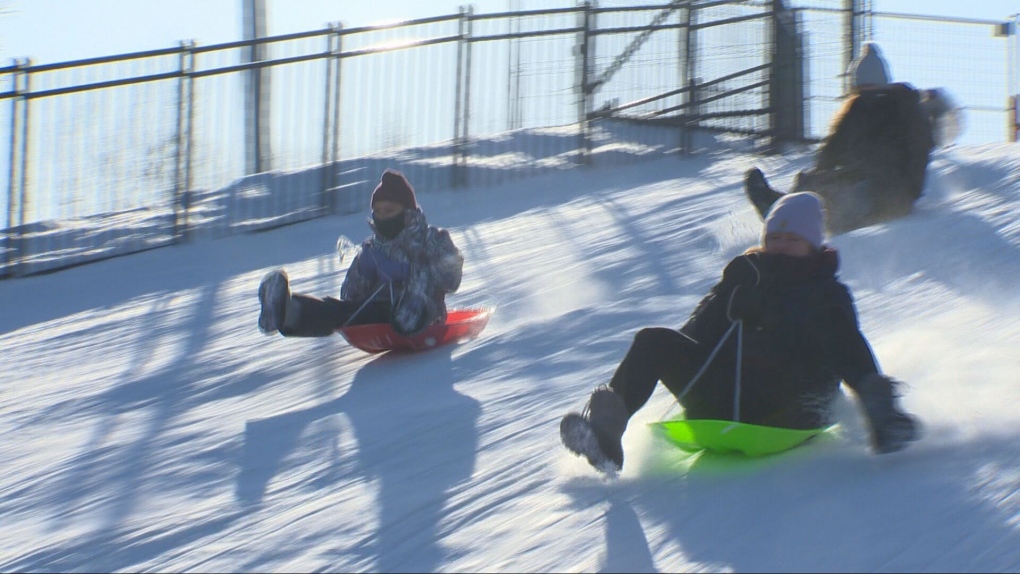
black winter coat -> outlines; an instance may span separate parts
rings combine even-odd
[[[699,304],[680,331],[697,342],[698,364],[703,364],[732,324],[729,314],[731,297],[736,287],[761,289],[762,311],[754,322],[743,326],[740,422],[799,429],[819,428],[831,423],[830,406],[842,380],[853,389],[863,376],[877,372],[878,368],[868,343],[860,331],[854,304],[848,289],[837,279],[838,253],[830,247],[815,255],[803,258],[753,251],[735,258],[725,268],[722,279]],[[688,418],[733,419],[738,330],[734,329],[704,374],[689,390],[683,401]]]

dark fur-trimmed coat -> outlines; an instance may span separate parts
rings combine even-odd
[[[396,331],[403,334],[415,334],[432,324],[445,321],[447,314],[445,295],[456,292],[461,282],[464,257],[453,242],[447,230],[428,225],[420,208],[405,210],[405,227],[397,237],[387,240],[377,233],[364,240],[359,253],[352,262],[341,289],[341,299],[362,303],[374,295],[376,299],[392,302],[391,324]],[[385,286],[380,278],[363,275],[360,258],[369,250],[374,250],[390,260],[409,264],[406,280]]]
[[[794,191],[814,191],[825,199],[830,219],[830,232],[837,233],[908,214],[922,193],[931,152],[934,147],[934,124],[921,102],[921,93],[907,84],[898,83],[882,88],[866,90],[849,98],[834,118],[830,134],[818,152],[814,168],[799,175]]]
[[[806,258],[767,254],[760,250],[753,250],[732,260],[725,269],[722,278],[701,301],[680,331],[697,342],[699,365],[704,362],[731,325],[729,306],[734,290],[739,286],[761,289],[762,311],[755,323],[744,325],[743,334],[740,416],[742,422],[790,428],[818,428],[830,423],[830,407],[842,380],[853,389],[861,379],[879,371],[871,349],[859,328],[855,307],[849,289],[837,279],[838,253],[829,247],[817,254]],[[731,419],[734,409],[737,339],[735,331],[682,401],[689,418]]]

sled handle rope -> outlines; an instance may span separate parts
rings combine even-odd
[[[341,327],[341,328],[349,326],[349,325],[354,319],[378,294],[387,284],[383,282],[372,294],[348,319]]]
[[[381,283],[369,297],[365,301],[343,324],[341,328],[348,327],[351,323],[369,303],[375,299],[375,298],[384,287],[389,286],[390,298],[391,305],[394,301],[394,296],[392,282]],[[342,263],[348,253],[352,250],[358,248],[345,236],[341,235],[338,239],[337,244],[338,259]]]
[[[729,339],[735,328],[737,332],[737,351],[735,377],[735,392],[733,412],[734,422],[740,422],[740,405],[742,370],[743,320],[732,321],[729,328],[720,339],[699,370],[676,397],[676,401],[671,404],[660,420],[664,420],[674,409],[699,380],[715,358],[722,346]]]

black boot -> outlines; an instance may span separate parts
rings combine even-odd
[[[622,470],[623,458],[622,437],[626,428],[630,415],[622,397],[608,388],[602,387],[593,392],[585,409],[581,414],[571,413],[563,417],[560,426],[560,433],[563,444],[574,453],[586,457],[589,463],[599,471],[611,474]]]
[[[872,449],[879,454],[895,452],[904,449],[909,442],[920,439],[919,423],[914,417],[903,412],[897,404],[897,397],[895,390],[897,383],[890,378],[879,374],[864,376],[855,389],[864,408],[869,424]]]
[[[757,168],[752,168],[745,173],[745,194],[764,220],[771,207],[782,195],[782,194],[772,189],[767,182],[761,170]]]

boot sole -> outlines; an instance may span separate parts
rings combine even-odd
[[[577,455],[585,457],[590,465],[600,472],[610,475],[614,475],[620,471],[620,467],[602,452],[595,434],[588,421],[578,414],[572,412],[561,419],[560,430],[561,441],[566,448]]]

